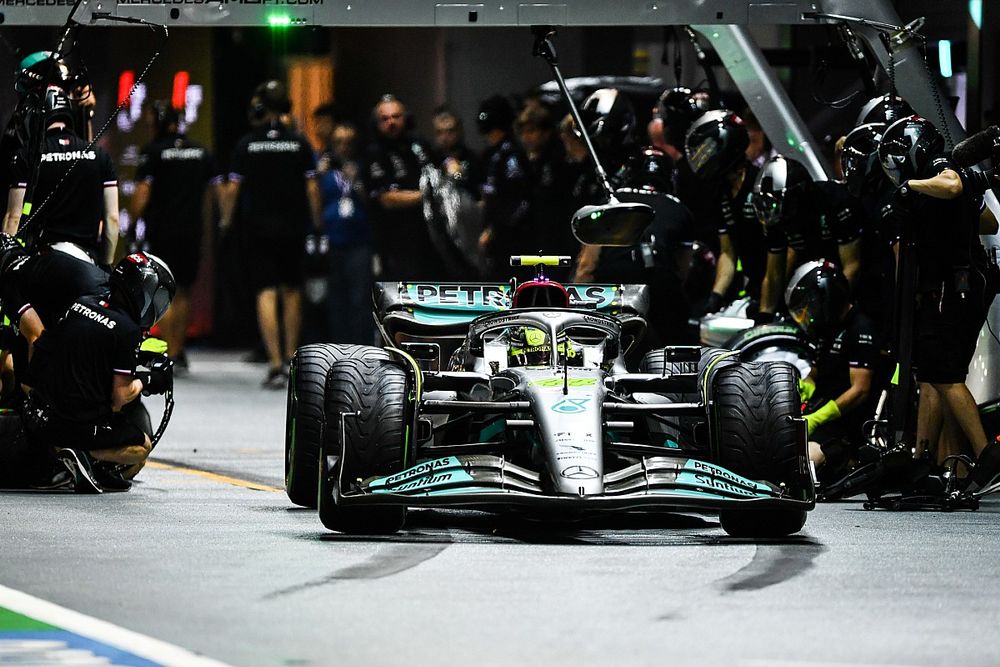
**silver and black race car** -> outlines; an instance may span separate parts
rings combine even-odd
[[[375,310],[385,347],[321,344],[300,347],[292,361],[286,424],[286,491],[295,504],[317,508],[326,528],[349,533],[387,533],[402,528],[409,507],[452,507],[525,512],[543,516],[583,517],[597,513],[669,510],[718,512],[723,529],[732,536],[780,536],[799,532],[815,502],[794,366],[781,362],[742,362],[735,352],[697,347],[670,347],[646,353],[636,373],[625,369],[624,356],[644,333],[647,287],[635,285],[563,285],[545,278],[541,266],[559,263],[559,258],[521,257],[515,263],[539,267],[534,279],[518,284],[472,284],[378,283],[375,292]]]

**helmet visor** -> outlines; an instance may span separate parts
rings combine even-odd
[[[782,218],[783,203],[783,199],[776,194],[771,192],[763,192],[759,193],[753,193],[751,200],[754,210],[760,222],[769,228],[779,224]]]

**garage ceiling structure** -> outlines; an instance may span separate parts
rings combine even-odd
[[[75,16],[78,23],[108,24],[107,18],[133,18],[169,26],[204,27],[240,26],[405,27],[506,27],[541,25],[566,26],[640,26],[691,25],[712,44],[745,99],[780,152],[795,156],[806,164],[815,177],[826,178],[830,168],[746,27],[753,24],[786,25],[837,22],[834,16],[863,19],[849,23],[887,66],[889,56],[879,37],[879,26],[900,26],[900,19],[889,0],[615,0],[563,0],[559,2],[524,2],[500,0],[485,2],[442,2],[434,0],[81,0]],[[918,40],[904,30],[894,42],[894,61],[899,89],[918,112],[948,126],[953,143],[965,134],[951,110],[940,111],[939,95],[920,57]],[[3,25],[63,25],[74,6],[73,0],[3,0],[1,17]]]
[[[0,0],[0,24],[7,26],[62,26],[76,6],[75,20],[82,24],[109,25],[108,19],[133,18],[167,26],[210,27],[267,26],[279,28],[302,26],[343,27],[525,27],[524,59],[530,58],[527,27],[537,25],[568,26],[647,26],[690,25],[712,44],[720,59],[777,150],[803,162],[815,178],[826,179],[831,171],[811,134],[747,28],[753,24],[784,25],[846,24],[864,41],[885,70],[892,62],[897,88],[917,112],[938,124],[951,147],[966,135],[950,107],[940,103],[945,96],[931,76],[921,52],[922,38],[912,26],[904,26],[890,0],[564,0],[553,2],[494,0],[479,2],[442,2],[435,0],[79,0],[79,6],[72,0]],[[1000,349],[985,335],[973,364],[978,368],[995,368]],[[1000,376],[977,372],[975,394],[981,398],[1000,394]],[[519,44],[503,55],[514,65],[517,61]],[[995,307],[990,319],[1000,319],[1000,307]],[[991,200],[990,207],[999,213],[996,200]]]

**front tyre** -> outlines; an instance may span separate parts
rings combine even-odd
[[[318,501],[319,515],[324,526],[331,530],[353,534],[389,534],[399,531],[405,520],[406,508],[393,506],[361,506],[339,505],[334,500],[334,487],[339,477],[345,493],[353,490],[359,482],[374,476],[390,474],[400,468],[407,434],[406,423],[408,392],[407,374],[398,364],[381,359],[353,358],[342,360],[334,365],[329,374],[326,390],[326,419],[328,426],[323,439]]]
[[[798,420],[801,414],[797,385],[798,373],[794,367],[785,363],[736,363],[720,368],[713,381],[713,426],[719,465],[750,479],[767,481],[786,489],[789,497],[798,500],[811,500],[813,491],[807,468],[807,451]],[[736,537],[780,537],[798,532],[806,522],[806,512],[798,509],[734,509],[721,510],[720,522],[725,532]]]
[[[388,359],[388,353],[378,348],[368,346],[339,344],[312,344],[299,347],[290,361],[288,390],[286,407],[285,448],[285,486],[287,495],[294,504],[309,508],[317,508],[317,481],[319,473],[319,455],[325,424],[325,389],[327,376],[334,363],[341,359],[358,357]]]

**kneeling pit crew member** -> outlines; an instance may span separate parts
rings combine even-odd
[[[852,454],[863,441],[863,423],[874,415],[875,374],[879,364],[879,346],[876,340],[874,323],[851,302],[849,284],[840,270],[829,261],[812,261],[804,264],[795,271],[784,294],[787,307],[793,318],[808,335],[819,343],[820,352],[809,376],[800,381],[800,392],[810,411],[804,415],[809,433],[809,458],[820,471],[820,478],[832,479],[848,462]]]
[[[29,397],[28,431],[36,447],[55,448],[56,461],[72,473],[77,491],[126,490],[130,479],[141,469],[151,449],[151,437],[130,419],[128,406],[142,394],[162,394],[172,386],[172,365],[165,356],[145,369],[139,366],[138,348],[151,327],[164,315],[177,288],[167,264],[150,254],[135,253],[122,259],[112,272],[108,297],[83,297],[75,301],[58,323],[44,331],[34,344],[30,373],[35,383]]]

